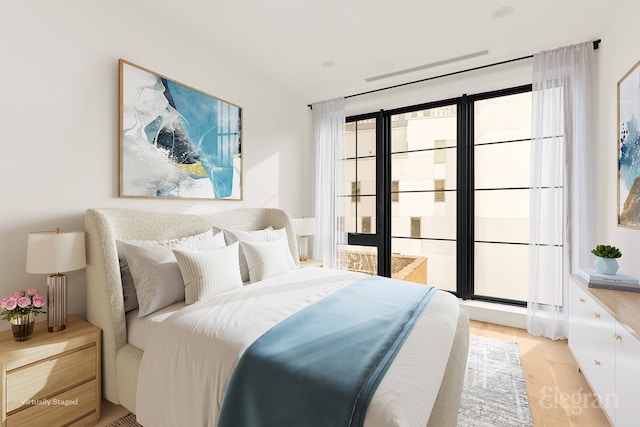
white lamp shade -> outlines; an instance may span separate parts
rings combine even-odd
[[[292,221],[295,232],[297,236],[310,236],[315,235],[315,218],[293,218]]]
[[[66,272],[80,269],[86,267],[85,246],[84,232],[78,231],[48,231],[44,232],[35,232],[29,233],[28,238],[26,271],[29,273],[37,273],[46,274]]]

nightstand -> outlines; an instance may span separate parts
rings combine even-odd
[[[322,267],[324,263],[320,260],[308,259],[304,261],[300,261],[300,268],[315,267]]]
[[[100,329],[74,316],[68,316],[67,326],[65,330],[53,333],[47,332],[47,320],[36,323],[34,334],[29,341],[15,343],[11,330],[0,332],[0,427],[36,426],[71,426],[75,427],[94,426],[100,417],[101,389],[100,377],[101,369],[101,333]]]

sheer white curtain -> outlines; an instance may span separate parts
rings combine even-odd
[[[595,206],[595,191],[593,175],[595,163],[595,138],[593,126],[595,119],[595,83],[594,68],[595,54],[591,41],[535,54],[533,62],[532,122],[530,227],[530,284],[527,315],[527,329],[532,335],[561,339],[567,337],[567,276],[590,263],[590,250],[594,242],[594,222],[591,216]]]
[[[345,115],[344,98],[335,99],[312,104],[312,111],[315,157],[315,181],[314,214],[316,221],[316,233],[314,237],[313,254],[314,258],[322,260],[325,267],[340,268],[339,259],[337,255],[338,244],[344,244],[345,235],[340,229],[341,225],[339,218],[344,216],[337,198],[339,189],[343,182],[342,164],[344,157],[344,133]]]

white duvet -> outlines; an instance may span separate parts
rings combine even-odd
[[[146,427],[205,426],[212,427],[216,425],[227,385],[236,364],[246,348],[273,326],[300,309],[364,276],[360,274],[331,269],[305,268],[247,286],[186,307],[173,314],[156,327],[146,345],[138,379],[136,413],[138,422]],[[376,391],[366,413],[365,427],[426,426],[441,383],[453,341],[459,313],[458,301],[451,294],[439,291],[431,299]]]

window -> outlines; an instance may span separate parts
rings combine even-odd
[[[394,202],[398,202],[399,200],[399,181],[396,180],[391,182],[391,201]]]
[[[350,233],[371,233],[371,229],[375,229],[376,211],[376,195],[377,169],[376,165],[377,139],[377,118],[366,118],[345,124],[345,152],[346,158],[342,158],[345,184],[343,191],[339,197],[348,199],[350,203],[344,207],[345,215],[344,230]],[[364,222],[362,217],[369,217],[368,231],[363,230]]]
[[[360,202],[361,184],[359,181],[353,182],[352,180],[351,185],[351,201],[354,202]]]
[[[434,163],[437,164],[446,164],[446,150],[439,150],[434,152]],[[434,141],[434,147],[437,148],[442,148],[446,146],[446,141],[442,140],[438,140]]]
[[[352,188],[350,195],[362,198],[352,205],[360,206],[361,211],[350,212],[345,221],[360,224],[358,232],[350,230],[349,244],[375,248],[379,275],[391,276],[399,259],[428,263],[428,276],[420,281],[452,292],[465,299],[482,299],[523,305],[527,298],[528,280],[528,226],[529,168],[531,85],[515,88],[365,115],[347,119],[352,146],[346,162],[350,164],[351,182],[362,181],[362,188]],[[377,142],[368,141],[363,153],[358,142],[368,132]],[[364,215],[366,196],[373,204]],[[377,132],[367,129],[375,121]],[[376,217],[382,221],[376,230]],[[370,211],[372,224],[366,221]]]
[[[423,258],[428,262],[428,273],[422,283],[436,285],[443,290],[456,291],[457,238],[456,223],[456,190],[455,186],[457,170],[457,105],[444,104],[391,113],[390,164],[391,180],[399,183],[401,202],[391,204],[390,242],[391,252],[397,257],[415,260]],[[449,203],[445,203],[445,191],[450,191]],[[428,224],[427,230],[422,229],[422,223]],[[445,183],[451,185],[447,189]]]
[[[445,185],[445,180],[443,179],[435,179],[434,182],[434,189],[436,190],[434,193],[434,201],[437,202],[445,202],[445,191],[444,193]]]
[[[419,217],[412,217],[411,220],[411,237],[414,238],[420,238],[421,236],[421,218]]]
[[[361,227],[362,233],[371,233],[371,217],[369,216],[363,216],[361,220],[362,220],[362,224]]]
[[[474,157],[474,253],[475,260],[474,279],[474,293],[487,297],[520,301],[526,301],[528,297],[529,235],[530,160],[531,138],[531,92],[475,100],[473,105],[474,123],[473,153]]]

